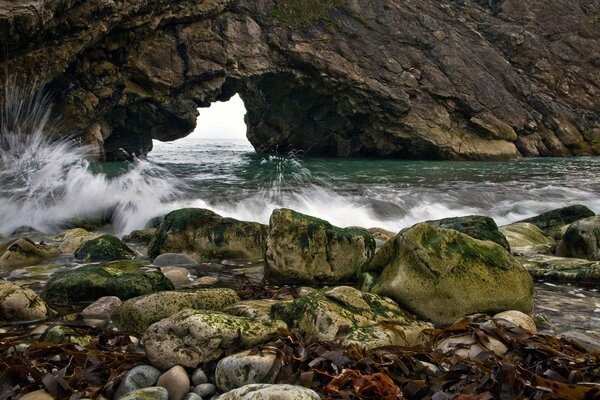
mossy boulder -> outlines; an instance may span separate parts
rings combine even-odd
[[[539,279],[550,282],[566,282],[590,284],[600,284],[600,261],[591,261],[583,259],[559,257],[555,256],[538,254],[520,256],[518,259],[531,275],[534,279]]]
[[[422,331],[432,327],[428,324],[417,321],[404,311],[392,300],[369,293],[364,292],[348,286],[340,286],[332,289],[323,289],[308,294],[291,302],[282,302],[272,306],[272,314],[274,318],[282,319],[291,327],[299,329],[308,339],[327,340],[333,340],[342,331],[346,331],[346,340],[370,348],[386,345],[410,346],[423,342],[424,338]]]
[[[82,228],[75,228],[60,233],[52,238],[53,241],[58,242],[58,247],[59,251],[63,254],[72,254],[86,242],[95,238],[99,236],[98,234],[90,232]]]
[[[526,219],[518,222],[526,222],[534,224],[539,228],[547,235],[555,239],[560,239],[564,231],[564,227],[572,223],[582,219],[591,217],[596,215],[593,211],[584,205],[574,205],[553,210],[543,213],[537,216]]]
[[[532,223],[520,222],[504,226],[499,228],[510,244],[512,250],[516,253],[528,252],[533,253],[550,253],[556,245],[556,241],[552,237],[548,236],[540,229]]]
[[[47,316],[48,310],[44,301],[32,290],[28,288],[24,288],[14,283],[4,280],[0,278],[0,321],[29,321],[43,319]]]
[[[416,314],[437,324],[450,324],[464,316],[476,313],[495,313],[507,310],[516,310],[531,314],[533,306],[533,282],[531,276],[507,250],[493,242],[478,240],[457,231],[432,226],[426,223],[422,223],[402,231],[393,239],[387,242],[374,257],[370,266],[373,271],[381,273],[372,289],[373,293],[391,297]]]
[[[275,338],[286,325],[281,321],[256,321],[250,318],[238,317],[214,311],[204,311],[189,309],[184,309],[176,314],[153,324],[147,329],[142,339],[145,345],[146,355],[153,365],[161,369],[166,369],[178,365],[191,368],[197,367],[200,363],[209,362],[219,359],[225,352],[234,349],[243,350]]]
[[[129,299],[122,304],[112,315],[113,322],[119,329],[142,333],[152,324],[163,319],[171,316],[184,308],[219,311],[240,301],[235,291],[228,289],[201,289],[186,291],[165,291]]]
[[[156,234],[157,228],[148,228],[141,230],[134,230],[129,234],[123,237],[124,242],[140,244],[148,245],[152,239],[155,234]]]
[[[75,258],[87,262],[109,261],[122,260],[129,260],[135,258],[135,253],[119,239],[115,236],[106,234],[84,242],[75,252]]]
[[[557,256],[565,257],[580,258],[590,260],[600,260],[600,216],[591,217],[583,219],[569,225],[557,246],[556,253]]]
[[[50,258],[57,257],[60,253],[57,248],[52,247],[41,243],[37,244],[30,240],[31,239],[18,239],[10,243],[6,248],[4,252],[0,257],[0,268],[13,268],[36,265],[42,261]]]
[[[136,264],[115,263],[106,265],[89,265],[67,271],[56,273],[48,282],[40,295],[50,304],[70,304],[78,302],[93,301],[105,296],[116,296],[123,300],[155,292],[174,289],[173,284],[160,272],[156,271],[143,273]]]
[[[343,283],[356,281],[363,269],[375,252],[375,241],[370,233],[366,230],[358,228],[340,228],[332,225],[326,221],[287,209],[276,209],[271,213],[265,260],[265,278],[270,281],[284,283],[314,282],[325,283]]]
[[[506,250],[510,251],[510,245],[507,239],[502,233],[493,219],[485,216],[477,215],[473,215],[469,216],[457,217],[428,221],[426,222],[431,225],[458,231],[479,240],[486,240],[494,242],[505,248]]]
[[[78,218],[72,219],[65,224],[65,228],[70,229],[74,229],[79,228],[83,229],[87,231],[94,231],[106,225],[110,224],[110,219],[105,217],[88,217],[86,218]]]
[[[209,210],[203,209],[188,208],[174,211],[168,214],[163,221],[149,244],[148,254],[152,259],[164,253],[184,253],[188,254],[198,261],[218,260],[226,258],[237,259],[259,259],[263,258],[267,230],[266,226],[258,223],[241,221],[230,218],[225,218]]]

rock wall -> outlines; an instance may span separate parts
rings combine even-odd
[[[286,152],[296,148],[308,154],[335,156],[371,156],[436,159],[503,159],[521,156],[563,156],[600,154],[600,0],[380,0],[368,2],[349,0],[0,0],[0,78],[48,87],[67,131],[95,146],[98,156],[112,159],[151,151],[152,139],[173,140],[187,135],[195,126],[197,109],[239,93],[246,105],[247,136],[258,151]]]

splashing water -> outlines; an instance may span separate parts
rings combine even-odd
[[[31,94],[9,87],[4,100],[0,122],[0,234],[10,234],[19,227],[30,227],[45,233],[54,233],[76,218],[100,217],[111,219],[115,233],[123,234],[144,226],[149,219],[169,211],[184,187],[181,181],[173,176],[166,170],[143,160],[136,160],[128,166],[126,172],[114,178],[95,173],[90,168],[90,164],[86,159],[91,149],[78,145],[66,135],[59,135],[60,125],[50,119],[51,109],[48,97],[38,94]]]

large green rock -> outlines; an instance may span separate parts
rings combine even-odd
[[[510,244],[512,250],[516,253],[521,253],[525,252],[530,253],[550,253],[554,248],[556,244],[555,240],[547,235],[535,225],[531,223],[519,222],[504,226],[499,228]]]
[[[104,296],[116,296],[123,300],[155,292],[174,289],[173,284],[160,272],[154,271],[145,273],[140,271],[136,264],[118,263],[114,263],[106,265],[89,265],[67,271],[56,273],[48,282],[40,295],[50,304],[68,304],[87,301],[94,301]]]
[[[560,239],[564,230],[564,227],[579,220],[590,217],[595,216],[595,213],[587,207],[583,205],[573,205],[566,207],[553,210],[543,213],[537,216],[526,219],[518,222],[527,222],[535,225],[542,230],[545,234],[554,238],[555,239]]]
[[[135,257],[135,253],[119,239],[115,236],[106,234],[84,242],[75,252],[75,258],[87,262],[126,260],[132,259]]]
[[[286,283],[312,282],[327,283],[342,283],[355,281],[375,252],[375,241],[368,231],[358,228],[338,228],[323,220],[309,216],[287,209],[277,209],[271,214],[265,260],[265,277],[268,281]]]
[[[119,329],[142,333],[153,323],[168,317],[185,308],[200,310],[210,310],[219,311],[240,301],[235,291],[228,289],[202,289],[186,291],[165,291],[128,299],[112,315],[113,322]]]
[[[55,257],[61,254],[59,250],[53,247],[42,244],[37,244],[28,239],[17,239],[6,246],[4,253],[0,257],[0,268],[15,268],[27,266],[32,266],[40,263],[41,261]]]
[[[227,258],[238,259],[261,259],[264,254],[264,249],[267,231],[267,226],[258,223],[241,221],[230,218],[225,218],[209,210],[189,208],[173,211],[167,215],[149,244],[148,254],[152,259],[163,253],[187,253],[197,260],[202,261]]]
[[[391,297],[418,315],[437,324],[450,324],[464,316],[475,313],[495,313],[507,310],[515,310],[531,313],[533,306],[533,282],[531,277],[515,258],[501,246],[489,241],[481,241],[456,231],[432,226],[426,223],[421,223],[399,233],[396,237],[385,244],[374,257],[370,266],[373,272],[382,271],[371,292]]]
[[[583,219],[569,225],[563,236],[557,245],[556,256],[566,257],[579,258],[590,260],[600,260],[600,216],[591,217]]]
[[[583,259],[558,257],[556,256],[537,254],[531,254],[517,257],[521,263],[535,279],[540,279],[550,282],[568,282],[584,284],[600,284],[600,261],[591,261]]]
[[[312,292],[291,302],[282,302],[273,305],[271,310],[274,318],[285,320],[288,325],[301,331],[307,339],[326,340],[333,340],[341,330],[346,330],[345,341],[349,343],[356,343],[365,348],[371,348],[389,345],[410,346],[422,343],[425,338],[421,332],[432,327],[428,324],[416,321],[392,300],[346,286],[340,286],[332,289],[324,289]]]
[[[232,316],[214,311],[204,311],[189,309],[184,309],[176,314],[153,324],[147,329],[143,337],[146,354],[152,365],[162,369],[166,369],[178,365],[195,369],[200,363],[215,361],[226,352],[236,348],[240,350],[247,349],[276,337],[282,329],[287,328],[283,321],[256,321],[250,318]]]
[[[426,222],[431,225],[458,231],[479,240],[486,240],[494,242],[500,245],[509,251],[510,251],[510,245],[506,238],[502,233],[493,219],[489,217],[477,215],[473,215],[469,216],[457,217],[428,221]]]

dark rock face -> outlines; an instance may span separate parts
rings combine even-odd
[[[362,2],[354,0],[321,0],[319,7],[304,10],[302,1],[280,0],[186,0],[175,2],[163,0],[135,0],[123,2],[57,0],[50,2],[35,0],[18,2],[0,1],[0,33],[4,47],[0,57],[0,75],[8,73],[22,80],[47,83],[58,104],[56,110],[84,142],[94,145],[98,155],[112,160],[151,151],[152,139],[173,140],[187,135],[195,126],[197,109],[239,93],[247,107],[248,138],[259,151],[284,152],[295,149],[311,154],[338,156],[376,156],[442,159],[502,159],[521,156],[562,156],[600,154],[600,0],[556,0],[548,3],[531,0],[417,0]]]

